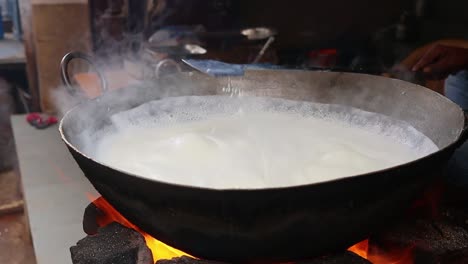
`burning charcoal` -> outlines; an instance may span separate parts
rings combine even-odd
[[[309,261],[303,261],[295,263],[297,264],[340,264],[344,263],[349,264],[370,264],[372,263],[352,252],[347,251],[343,251],[345,252],[337,254],[322,257]]]
[[[462,227],[453,224],[446,219],[435,221],[428,219],[415,219],[417,220],[407,221],[377,237],[370,239],[383,249],[394,246],[405,247],[413,247],[414,259],[414,263],[441,263],[436,261],[447,254],[465,249],[468,245],[468,231]]]
[[[83,223],[83,229],[85,233],[89,235],[93,235],[97,233],[98,231],[99,226],[97,220],[99,216],[103,216],[104,214],[94,203],[90,203],[86,208],[84,212]]]
[[[112,264],[116,263],[123,264],[154,264],[151,251],[146,245],[144,237],[139,233],[114,222],[102,228],[99,228],[96,235],[89,235],[78,242],[77,245],[70,248],[73,264]]]

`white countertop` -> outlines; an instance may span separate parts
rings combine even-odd
[[[17,151],[27,213],[29,220],[34,249],[38,264],[63,264],[72,263],[69,248],[86,235],[83,231],[82,224],[84,209],[90,202],[86,193],[96,195],[97,193],[85,177],[60,138],[57,125],[41,130],[35,128],[26,123],[24,115],[16,115],[11,118]]]

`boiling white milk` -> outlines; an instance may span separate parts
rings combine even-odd
[[[145,177],[171,183],[220,189],[241,188],[261,188],[291,186],[320,182],[365,173],[390,167],[416,159],[437,149],[430,140],[431,145],[423,151],[414,148],[393,138],[369,131],[358,126],[353,126],[345,122],[332,121],[314,117],[309,117],[296,113],[260,111],[245,113],[241,111],[234,114],[222,114],[214,115],[206,119],[171,123],[161,126],[129,126],[105,137],[96,147],[95,155],[97,159],[107,165]]]

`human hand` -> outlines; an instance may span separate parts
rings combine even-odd
[[[428,48],[411,68],[412,71],[417,72],[422,72],[427,75],[436,79],[442,79],[446,77],[450,74],[455,73],[461,70],[468,69],[468,49],[459,47],[446,46],[444,45],[436,44],[429,48]]]

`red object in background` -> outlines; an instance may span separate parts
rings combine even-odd
[[[335,49],[323,49],[319,50],[314,50],[309,52],[308,56],[309,58],[309,62],[310,66],[325,68],[329,68],[335,66],[337,59],[338,55],[338,51]]]
[[[410,208],[408,213],[417,214],[421,214],[426,215],[434,219],[440,217],[440,210],[442,199],[446,190],[446,186],[443,182],[439,180],[425,190],[422,197],[417,200],[415,200]]]
[[[41,129],[43,129],[57,123],[58,121],[58,119],[57,118],[53,116],[49,116],[38,113],[31,113],[26,116],[26,118],[27,122],[36,128]]]

